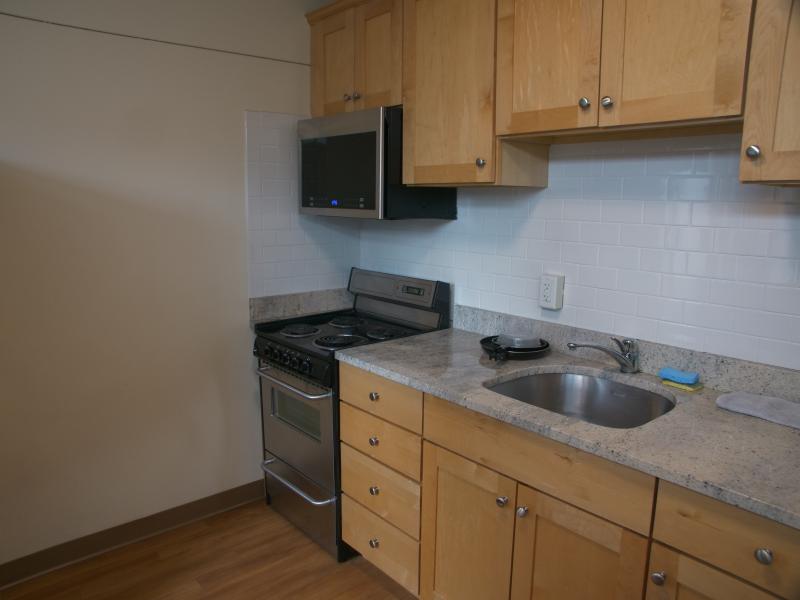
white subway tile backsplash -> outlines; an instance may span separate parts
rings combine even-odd
[[[553,145],[551,149],[550,187],[544,190],[467,188],[459,189],[459,220],[451,222],[406,221],[383,222],[301,217],[296,211],[294,117],[252,113],[248,117],[247,189],[251,295],[261,295],[345,286],[350,265],[453,282],[456,303],[468,305],[800,369],[800,191],[738,183],[739,135]],[[538,307],[539,278],[543,272],[566,274],[564,309],[555,312]]]

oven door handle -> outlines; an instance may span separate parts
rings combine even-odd
[[[278,379],[267,373],[265,369],[259,367],[257,371],[259,375],[273,383],[282,387],[308,400],[319,400],[332,397],[332,390],[324,394],[314,395],[310,395],[295,387]]]
[[[274,458],[265,460],[261,464],[261,469],[268,475],[274,478],[309,503],[315,506],[323,506],[331,504],[336,501],[336,496],[323,500],[316,500],[292,483],[272,470],[267,466],[277,461]]]

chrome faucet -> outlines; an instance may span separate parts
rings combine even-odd
[[[639,366],[639,348],[636,340],[626,338],[622,340],[613,337],[611,338],[619,348],[619,352],[615,349],[593,344],[583,344],[570,342],[566,345],[571,351],[583,347],[596,349],[602,351],[611,356],[619,363],[621,372],[626,373],[637,373],[640,371]]]

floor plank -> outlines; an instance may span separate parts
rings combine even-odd
[[[221,598],[233,600],[257,599],[262,600],[411,600],[413,596],[359,557],[342,564],[338,563],[302,533],[262,502],[256,502],[176,529],[57,570],[0,591],[0,600],[141,600],[206,600]]]

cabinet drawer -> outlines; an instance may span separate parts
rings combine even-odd
[[[422,392],[413,389],[344,363],[340,363],[340,399],[346,402],[390,422],[420,434],[422,433]]]
[[[419,540],[420,512],[420,485],[346,445],[341,444],[341,475],[343,492],[415,539]]]
[[[646,536],[650,530],[656,478],[609,461],[467,409],[433,396],[425,395],[425,438],[550,495]]]
[[[420,436],[352,407],[345,403],[340,403],[340,437],[343,442],[382,463],[417,481],[420,479],[421,459],[421,440]]]
[[[371,512],[346,495],[342,495],[342,538],[372,563],[415,595],[418,593],[419,571],[419,543]]]
[[[662,481],[659,485],[653,538],[721,568],[764,588],[788,598],[800,598],[800,531],[788,527],[678,486]],[[763,564],[756,559],[755,551],[760,548],[771,550],[772,564]]]

